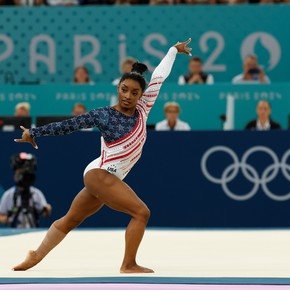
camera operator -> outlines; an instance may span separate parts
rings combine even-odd
[[[14,172],[14,177],[15,185],[6,191],[3,195],[0,204],[0,222],[5,224],[13,228],[34,228],[39,226],[39,220],[41,216],[48,216],[51,212],[51,207],[47,202],[42,192],[38,189],[32,186],[34,184],[36,175],[36,159],[34,155],[23,152],[22,153],[11,156],[11,166]]]
[[[249,55],[244,59],[243,68],[243,73],[238,75],[233,78],[232,83],[235,84],[269,84],[270,80],[268,76],[264,73],[263,69],[259,66],[257,57],[253,55]]]

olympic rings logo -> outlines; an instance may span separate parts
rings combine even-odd
[[[285,201],[290,199],[290,192],[283,195],[278,195],[270,191],[267,184],[274,180],[278,174],[280,169],[285,178],[290,182],[290,165],[286,163],[290,155],[290,149],[287,150],[282,157],[280,162],[275,152],[269,148],[264,146],[256,146],[249,149],[244,153],[240,162],[238,157],[234,151],[228,147],[224,146],[216,146],[207,150],[202,157],[201,162],[201,169],[205,177],[210,181],[217,184],[220,184],[225,194],[232,199],[239,201],[244,201],[253,197],[258,191],[260,186],[266,195],[270,198],[276,201]],[[218,152],[223,152],[229,155],[234,162],[224,169],[220,178],[211,175],[207,167],[208,157]],[[254,183],[252,189],[248,192],[242,195],[238,195],[234,193],[229,189],[228,184],[230,182],[237,176],[240,170],[246,179],[252,183]],[[260,176],[255,168],[251,165],[247,163],[249,157],[253,154],[258,152],[262,152],[267,154],[272,158],[273,163],[266,167]]]

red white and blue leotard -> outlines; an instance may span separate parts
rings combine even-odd
[[[127,116],[111,107],[106,107],[93,110],[83,115],[72,118],[61,122],[57,122],[35,128],[30,129],[30,134],[33,138],[42,136],[63,135],[68,134],[81,129],[96,127],[100,130],[102,135],[101,140],[101,156],[90,163],[85,169],[84,174],[92,169],[99,168],[106,170],[123,180],[139,159],[142,153],[142,149],[146,140],[146,124],[149,113],[159,93],[161,86],[170,73],[172,67],[178,50],[174,47],[171,47],[166,55],[153,72],[149,85],[141,98],[137,103],[136,110],[133,116]]]

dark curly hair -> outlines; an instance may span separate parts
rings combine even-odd
[[[146,85],[146,81],[143,75],[148,69],[146,65],[142,63],[137,62],[133,64],[132,69],[130,73],[125,73],[121,78],[119,82],[119,86],[124,80],[129,79],[131,79],[138,82],[140,85],[143,93],[145,91]]]

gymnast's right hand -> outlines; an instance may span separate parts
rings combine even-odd
[[[22,137],[21,139],[14,139],[14,141],[20,143],[27,142],[31,144],[35,149],[38,149],[38,147],[36,143],[32,137],[30,136],[29,129],[24,128],[26,127],[21,126],[19,127],[23,130]]]

